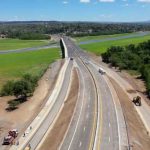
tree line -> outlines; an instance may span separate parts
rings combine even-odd
[[[41,36],[42,39],[48,37],[45,35],[54,34],[64,34],[70,36],[77,36],[96,35],[116,34],[123,33],[127,33],[139,31],[149,31],[150,29],[150,23],[106,23],[86,22],[59,22],[51,21],[53,22],[46,21],[40,22],[0,22],[0,34],[5,34],[10,38],[22,38],[22,37],[26,39],[27,38],[29,39],[33,37],[35,38]],[[30,36],[33,34],[35,36]],[[28,37],[26,36],[29,35]]]
[[[131,44],[127,46],[123,47],[119,46],[113,46],[109,48],[108,48],[107,52],[106,52],[102,54],[102,60],[106,63],[110,63],[112,66],[117,67],[121,70],[120,71],[123,69],[130,70],[135,70],[141,73],[141,77],[145,80],[148,96],[150,97],[150,40],[147,41],[142,43],[141,43],[137,45]]]

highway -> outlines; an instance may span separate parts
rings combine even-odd
[[[4,54],[13,53],[18,53],[32,51],[37,51],[42,49],[55,48],[60,47],[58,45],[54,44],[47,44],[49,45],[41,46],[40,46],[29,48],[18,49],[12,50],[0,50],[0,54]]]
[[[94,137],[91,137],[95,135],[95,128],[97,119],[97,115],[95,115],[97,112],[97,94],[95,88],[95,84],[94,86],[93,80],[89,74],[87,69],[85,67],[80,61],[80,60],[76,58],[77,65],[79,69],[80,86],[83,91],[84,92],[80,92],[81,95],[77,107],[74,120],[71,125],[71,129],[69,134],[66,136],[68,136],[66,140],[64,142],[61,148],[62,149],[75,149],[78,145],[78,149],[88,149],[90,146],[91,148],[93,147]]]
[[[55,118],[59,112],[64,103],[67,93],[69,89],[69,85],[72,67],[77,67],[79,79],[79,90],[77,104],[68,129],[60,146],[58,149],[61,150],[119,150],[120,144],[118,123],[117,116],[113,99],[111,92],[107,84],[104,79],[103,75],[100,74],[96,65],[93,64],[90,57],[84,52],[67,37],[63,37],[63,41],[67,50],[66,60],[69,60],[68,65],[66,69],[65,74],[60,91],[52,107],[36,131],[31,134],[26,138],[22,140],[23,142],[20,148],[17,148],[17,150],[21,150],[29,144],[31,145],[31,149],[35,150],[38,146],[47,132],[50,126],[52,125]],[[15,150],[16,148],[15,146],[10,150]],[[73,61],[68,59],[73,58]]]
[[[68,50],[69,57],[73,57],[77,67],[79,68],[80,87],[82,87],[82,91],[80,94],[76,108],[73,118],[68,131],[64,140],[59,149],[62,150],[74,150],[78,149],[85,150],[99,149],[106,150],[110,149],[111,150],[119,150],[119,143],[118,128],[115,108],[114,105],[111,93],[102,75],[98,71],[98,69],[89,63],[90,58],[85,54],[87,53],[82,52],[80,48],[73,43],[72,41],[65,37],[64,41]]]
[[[69,84],[71,79],[71,73],[73,66],[73,62],[71,61],[70,60],[65,71],[64,77],[60,91],[56,99],[56,100],[48,113],[40,125],[35,131],[34,127],[32,126],[33,128],[31,132],[31,133],[25,137],[21,136],[19,140],[20,144],[17,148],[17,146],[13,146],[9,149],[13,150],[18,149],[16,150],[20,150],[24,149],[29,143],[31,146],[32,150],[35,150],[40,143],[50,126],[54,123],[53,122],[59,111],[63,105],[66,98],[67,93],[69,89]],[[46,108],[46,113],[48,111],[51,104],[51,101],[50,101],[43,107]],[[43,112],[42,114],[43,114],[42,116],[38,115],[37,116],[33,121],[34,123],[34,121],[38,123],[40,118],[38,118],[38,116],[42,117],[41,120],[44,116]],[[55,89],[52,91],[56,91],[59,89]],[[61,73],[60,76],[62,76]],[[52,101],[54,99],[53,97]],[[55,94],[54,96],[56,96]]]
[[[49,128],[51,124],[52,124],[55,117],[59,111],[59,110],[63,104],[66,96],[69,85],[71,72],[72,68],[72,62],[70,62],[66,72],[62,87],[61,86],[61,90],[54,105],[46,118],[40,127],[30,140],[28,143],[28,144],[30,143],[32,150],[36,148],[42,139]]]
[[[90,44],[95,43],[99,43],[108,41],[112,41],[126,39],[140,37],[145,36],[150,34],[150,32],[148,31],[144,31],[146,32],[136,32],[130,35],[126,35],[117,37],[112,37],[103,39],[91,40],[84,41],[79,43],[79,45]]]

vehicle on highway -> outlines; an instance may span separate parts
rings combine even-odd
[[[86,62],[84,63],[88,65],[90,63],[88,61],[84,61]]]
[[[70,59],[71,60],[73,60],[72,56]]]
[[[137,106],[141,106],[141,97],[139,96],[135,97],[134,97],[132,101],[136,106],[139,105]]]
[[[8,145],[13,144],[15,139],[18,135],[18,130],[16,129],[11,130],[9,131],[7,136],[5,138],[4,136],[3,145]]]
[[[99,68],[99,73],[103,74],[101,75],[106,74],[105,70],[103,68]]]

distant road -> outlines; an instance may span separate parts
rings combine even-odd
[[[58,44],[54,44],[52,45],[39,46],[37,47],[27,48],[12,50],[1,50],[0,53],[1,54],[16,53],[26,52],[29,51],[37,51],[41,49],[55,48],[60,46],[56,45]]]
[[[137,37],[142,37],[143,36],[150,35],[150,31],[146,31],[148,32],[137,32],[130,35],[128,35],[117,37],[115,37],[102,39],[97,40],[99,39],[95,40],[91,40],[80,42],[79,45],[90,44],[94,43],[98,43],[107,41],[111,41],[125,39]]]

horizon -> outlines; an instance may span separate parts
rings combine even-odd
[[[53,1],[45,0],[13,0],[13,2],[10,0],[3,0],[1,1],[0,10],[1,10],[0,17],[0,21],[3,22],[26,21],[50,21],[73,22],[114,22],[112,23],[119,22],[125,23],[128,22],[146,22],[150,20],[150,0],[95,0],[57,0]]]

